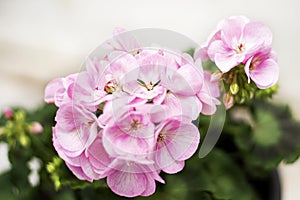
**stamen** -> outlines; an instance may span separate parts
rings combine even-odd
[[[131,122],[131,126],[130,130],[133,131],[131,130],[136,130],[140,128],[141,126],[141,122],[140,124],[139,120],[135,119],[134,118],[132,124]]]
[[[157,142],[164,142],[165,141],[167,137],[165,132],[163,131],[161,131],[158,136]]]
[[[110,80],[112,81],[108,81],[106,84],[104,88],[104,91],[108,93],[108,94],[112,94],[117,89],[118,85],[115,80]]]
[[[154,84],[153,84],[151,80],[149,83],[150,84],[147,84],[143,81],[139,79],[137,79],[137,83],[141,86],[144,87],[149,91],[153,90],[155,86],[156,86],[162,81],[160,80]]]
[[[245,51],[245,46],[241,43],[240,43],[235,50],[237,54],[238,53],[239,54]]]

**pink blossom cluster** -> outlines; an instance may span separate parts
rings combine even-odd
[[[199,129],[191,122],[197,119],[200,113],[211,115],[216,111],[216,106],[220,103],[217,99],[220,95],[217,82],[213,82],[210,74],[202,70],[201,61],[195,62],[192,57],[187,54],[163,49],[152,49],[142,48],[136,39],[132,36],[118,30],[114,38],[105,44],[113,50],[102,59],[87,59],[84,71],[61,78],[55,79],[48,84],[45,91],[45,102],[52,103],[59,107],[55,118],[56,124],[53,128],[53,143],[56,151],[76,177],[82,180],[92,181],[106,178],[107,183],[113,192],[119,195],[128,197],[143,196],[149,196],[155,192],[156,185],[155,181],[165,183],[158,173],[162,171],[169,174],[177,173],[183,169],[185,161],[193,155],[198,147],[200,136]]]
[[[272,32],[268,27],[261,22],[257,21],[251,21],[247,18],[243,16],[235,16],[224,20],[219,23],[216,30],[211,35],[206,43],[195,51],[195,59],[201,58],[204,61],[209,59],[215,63],[222,73],[225,73],[229,71],[233,68],[241,64],[244,65],[244,70],[248,78],[249,83],[252,79],[259,89],[265,89],[274,85],[278,80],[279,72],[276,55],[271,49],[272,39]]]

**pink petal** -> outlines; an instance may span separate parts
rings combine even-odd
[[[166,83],[166,87],[176,94],[179,94],[187,96],[196,94],[201,89],[202,85],[203,78],[200,73],[194,66],[190,65],[186,64],[188,65],[181,66],[177,71],[173,72],[173,75],[169,81],[162,83]]]
[[[215,74],[213,74],[213,75],[206,71],[204,71],[204,82],[203,86],[201,90],[203,91],[203,90],[205,91],[213,97],[218,97],[220,96],[219,81],[220,80],[222,75],[221,73]]]
[[[67,105],[62,105],[57,111],[55,118],[55,121],[66,131],[72,131],[76,129],[76,125],[75,118],[73,111],[73,106],[70,104],[65,104]]]
[[[115,49],[121,50],[129,52],[133,52],[138,50],[141,49],[141,45],[135,36],[130,32],[126,32],[126,30],[122,28],[116,28],[114,31],[114,36],[113,40],[115,40]]]
[[[150,127],[146,127],[139,133],[134,133],[126,132],[118,127],[118,125],[114,125],[116,126],[109,127],[104,129],[103,136],[103,144],[105,148],[108,153],[109,154],[113,156],[123,155],[140,156],[145,156],[149,153],[148,152],[152,151],[154,144],[154,126],[152,125],[148,126]]]
[[[187,159],[191,157],[195,152],[197,150],[200,138],[200,134],[197,128],[197,127],[192,124],[183,124],[176,130],[166,132],[167,136],[167,137],[171,137],[170,142],[165,144],[167,149],[169,150],[169,152],[174,159],[178,161],[182,161]]]
[[[105,150],[103,146],[101,134],[99,134],[95,141],[94,141],[88,149],[87,151],[88,153],[88,157],[89,161],[93,167],[93,170],[97,173],[101,175],[100,178],[104,178],[104,172],[105,172],[112,161],[112,160]]]
[[[57,140],[63,148],[69,151],[81,153],[85,149],[85,145],[88,138],[88,135],[84,135],[84,133],[82,129],[75,129],[74,131],[70,132],[66,132],[62,129],[60,127],[56,126],[55,128],[55,132],[57,139]]]
[[[226,45],[228,47],[232,48],[234,43],[235,44],[237,41],[239,42],[242,36],[242,31],[245,25],[245,21],[240,19],[241,18],[237,18],[233,19],[229,19],[224,21],[222,28],[221,36],[222,40]]]
[[[164,106],[163,108],[163,105],[155,105],[147,104],[142,107],[148,107],[147,114],[148,112],[151,118],[151,121],[154,123],[158,123],[164,121],[167,117],[166,111]]]
[[[272,86],[278,81],[279,73],[279,68],[277,62],[276,62],[272,59],[268,59],[264,61],[258,66],[257,66],[255,70],[250,70],[250,76],[251,78],[256,84],[260,89],[264,89],[268,88]]]
[[[54,103],[55,101],[56,91],[57,93],[58,88],[64,87],[63,86],[63,80],[62,78],[59,78],[55,79],[48,83],[45,89],[45,94],[44,99],[46,103]],[[62,92],[63,95],[64,91],[64,89]]]
[[[252,57],[248,59],[244,67],[245,74],[247,75],[248,79],[248,83],[250,83],[250,66],[253,59],[253,55]]]
[[[147,180],[147,184],[145,190],[141,195],[142,196],[149,196],[153,194],[155,192],[156,186],[155,180],[149,175],[147,174],[145,174],[146,180]]]
[[[207,61],[209,58],[209,56],[207,52],[208,50],[208,46],[209,48],[210,44],[216,40],[220,40],[221,38],[221,31],[218,29],[214,31],[209,37],[208,41],[203,45],[195,50],[194,57],[195,61],[196,60],[200,58],[203,61]],[[212,61],[214,61],[213,59]]]
[[[141,173],[135,173],[133,168],[132,172],[127,172],[127,170],[124,170],[116,171],[108,176],[107,179],[107,183],[113,192],[121,196],[129,197],[133,197],[141,195],[146,190],[147,184],[147,178],[145,174]]]
[[[94,172],[93,168],[91,164],[87,158],[83,156],[81,157],[80,158],[80,166],[82,170],[87,177],[89,177],[94,180],[96,179],[96,180],[100,178],[100,175]]]
[[[90,182],[94,181],[93,180],[92,178],[87,176],[83,171],[81,167],[78,167],[70,165],[71,164],[66,163],[67,166],[78,179],[82,180],[86,180]]]
[[[236,54],[233,49],[231,49],[224,44],[222,40],[217,40],[210,45],[208,49],[208,55],[210,56],[211,60],[214,60],[217,66],[223,73],[227,72],[232,68],[236,66],[236,65],[240,63],[241,62],[237,60]]]
[[[217,109],[216,105],[219,105],[220,103],[221,102],[217,99],[213,97],[205,92],[202,92],[198,94],[198,98],[199,98],[202,104],[202,108],[201,113],[205,115],[211,115],[215,113]]]
[[[176,161],[171,155],[168,149],[162,144],[158,144],[158,146],[156,150],[156,155],[155,157],[157,165],[161,168],[160,169],[167,173],[172,174],[176,173],[180,171],[184,168],[184,161]]]
[[[259,45],[260,49],[262,44],[263,45],[267,47],[270,47],[272,42],[272,33],[270,29],[264,24],[262,22],[254,21],[253,22],[249,22],[249,23],[245,25],[243,33],[243,38],[246,43],[248,49],[251,48],[257,48]]]
[[[54,133],[53,136],[53,145],[59,156],[60,157],[67,163],[69,163],[71,165],[76,166],[80,166],[80,163],[79,158],[82,154],[78,153],[75,155],[70,157],[67,155],[66,154],[66,150],[62,148],[62,147],[58,142],[56,137]]]
[[[177,110],[179,111],[177,114],[177,115],[182,116],[189,116],[192,120],[196,120],[199,116],[200,113],[202,109],[202,105],[196,96],[191,96],[187,97],[183,96],[177,96],[180,102],[181,110]]]
[[[48,84],[45,89],[45,101],[48,103],[55,103],[55,105],[59,107],[61,105],[70,102],[72,98],[72,94],[73,86],[72,86],[76,80],[78,74],[72,74],[64,78],[58,78],[53,80],[49,83]]]
[[[245,55],[243,54],[235,54],[234,52],[230,52],[230,53],[224,55],[220,54],[219,53],[215,55],[215,62],[219,69],[224,73],[228,72],[231,69],[235,67],[239,64],[244,61]]]

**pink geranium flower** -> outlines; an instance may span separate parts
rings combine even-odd
[[[82,72],[78,74],[78,78],[74,87],[74,99],[76,102],[76,104],[83,104],[88,107],[92,110],[97,108],[99,104],[106,101],[111,99],[113,93],[120,93],[124,92],[123,87],[126,83],[137,79],[138,69],[138,64],[135,58],[130,54],[123,52],[113,52],[108,55],[105,61],[92,62],[90,59],[87,59],[86,65],[88,70]]]
[[[105,148],[109,155],[116,157],[117,156],[122,156],[126,155],[137,156],[141,159],[148,159],[148,153],[152,152],[155,144],[154,137],[154,130],[155,126],[150,120],[148,114],[138,112],[133,110],[127,113],[126,113],[104,129],[103,136],[103,143]]]
[[[165,97],[167,89],[160,84],[161,80],[161,76],[164,66],[160,66],[157,64],[145,63],[147,64],[140,64],[139,70],[139,74],[136,80],[134,80],[126,85],[125,85],[124,89],[125,91],[130,93],[131,95],[146,101],[150,100],[154,103],[156,104],[160,104]]]
[[[261,49],[261,50],[257,52],[254,56],[250,57],[247,61],[244,68],[245,72],[248,77],[248,82],[250,82],[250,79],[254,81],[258,88],[263,89],[264,89],[268,88],[272,86],[278,81],[279,73],[279,69],[275,53],[273,51],[272,53],[270,49]]]
[[[184,161],[192,156],[196,150],[199,144],[200,136],[198,129],[191,123],[185,122],[183,118],[179,119],[172,118],[174,119],[169,119],[164,123],[159,126],[156,131],[157,145],[156,144],[155,159],[157,164],[164,172],[172,174],[178,172],[182,170],[184,166]]]
[[[57,114],[55,119],[57,123],[53,129],[53,141],[55,145],[57,151],[60,156],[66,160],[69,158],[75,158],[80,157],[95,139],[97,135],[99,130],[98,131],[97,119],[95,115],[79,106],[69,104],[63,105],[58,109]]]
[[[14,115],[14,111],[10,108],[8,108],[4,110],[3,113],[6,119],[12,119]]]
[[[209,42],[209,46],[207,48],[207,53],[210,59],[216,63],[216,64],[223,73],[228,72],[232,68],[243,62],[256,53],[256,51],[262,47],[270,47],[272,40],[272,34],[269,28],[260,22],[254,21],[249,21],[247,18],[239,16],[241,17],[233,17],[223,21],[220,30],[220,39],[218,35],[212,38],[213,41]]]

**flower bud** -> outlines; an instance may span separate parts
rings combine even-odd
[[[14,114],[13,110],[9,108],[7,109],[5,109],[3,113],[6,119],[8,119],[8,120],[13,118]]]
[[[221,80],[223,73],[221,72],[216,72],[211,75],[211,80],[209,81],[213,82],[217,82]]]
[[[232,83],[230,86],[230,91],[232,95],[236,95],[239,91],[239,87],[237,83]]]
[[[21,134],[19,138],[19,140],[20,144],[24,147],[27,147],[29,145],[30,141],[28,137],[24,134]]]
[[[29,126],[29,132],[31,133],[38,134],[42,133],[43,129],[42,125],[38,122],[34,121],[36,122],[32,122]]]
[[[52,173],[55,171],[55,164],[51,163],[50,163],[46,165],[47,172]]]
[[[231,94],[225,93],[223,97],[223,102],[225,106],[225,107],[227,110],[231,108],[232,107],[234,103],[234,99],[233,96],[229,95]]]
[[[16,121],[23,122],[25,121],[26,116],[25,111],[21,110],[20,110],[15,113],[15,117]]]
[[[55,189],[58,190],[61,188],[61,184],[59,176],[56,174],[52,176],[52,177],[54,184]]]

